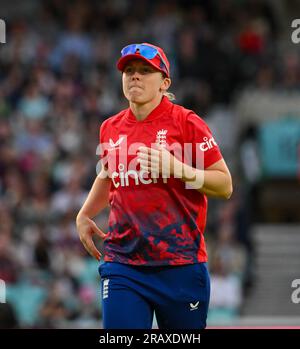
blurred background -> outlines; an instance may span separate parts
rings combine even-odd
[[[292,302],[292,281],[300,277],[300,46],[291,42],[291,21],[300,16],[300,2],[296,0],[197,0],[172,1],[136,0],[12,1],[0,0],[0,18],[6,21],[6,44],[0,44],[0,278],[6,282],[6,303],[0,303],[0,328],[101,328],[101,310],[98,263],[88,256],[80,242],[75,227],[75,218],[96,176],[98,133],[101,122],[128,105],[121,91],[121,77],[115,66],[121,48],[130,43],[147,41],[163,47],[171,63],[172,86],[170,90],[176,95],[176,103],[193,110],[209,124],[233,175],[234,193],[229,201],[210,200],[208,222],[205,235],[208,247],[212,287],[208,326],[287,326],[300,325],[300,305]],[[107,232],[107,210],[96,219],[99,226]]]

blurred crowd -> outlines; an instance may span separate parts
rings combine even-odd
[[[253,108],[259,109],[263,94],[268,94],[299,90],[300,74],[299,56],[293,51],[281,51],[279,44],[280,30],[276,16],[269,2],[257,0],[195,1],[158,1],[134,0],[68,1],[27,1],[30,11],[8,15],[6,43],[0,46],[0,276],[6,283],[7,304],[0,304],[0,327],[51,328],[88,328],[101,326],[101,312],[98,263],[88,256],[78,238],[75,226],[75,217],[85,198],[96,175],[98,134],[101,123],[107,118],[127,106],[121,90],[120,74],[115,66],[121,48],[129,43],[146,41],[163,46],[171,62],[172,90],[176,96],[175,102],[195,111],[210,125],[233,175],[235,193],[229,202],[211,201],[206,236],[209,251],[212,288],[210,319],[231,319],[240,315],[244,298],[253,282],[253,246],[249,232],[253,218],[251,208],[252,192],[262,173],[256,140],[257,113],[252,113],[251,107],[244,108],[247,100],[249,105],[255,92],[259,100]],[[101,229],[107,231],[108,208],[96,220]],[[11,319],[5,324],[4,312]]]

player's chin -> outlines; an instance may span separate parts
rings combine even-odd
[[[129,98],[128,98],[130,102],[135,103],[143,103],[145,102],[145,98],[144,98],[143,94],[136,92],[137,93],[133,92],[135,93],[129,93]]]

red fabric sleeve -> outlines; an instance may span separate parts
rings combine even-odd
[[[202,169],[204,164],[204,169],[205,169],[221,159],[222,159],[222,155],[218,146],[213,136],[211,131],[207,125],[204,120],[194,113],[190,112],[186,117],[185,130],[185,142],[192,143],[192,162],[193,166],[199,168],[199,166],[194,166],[198,163],[202,163]],[[200,161],[196,162],[196,157],[199,156],[198,160],[203,157],[203,162]]]

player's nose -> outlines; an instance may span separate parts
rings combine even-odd
[[[142,70],[140,66],[138,65],[132,65],[131,68],[130,75],[132,78],[139,77],[142,75]]]
[[[133,80],[140,79],[141,75],[137,69],[135,69],[132,74],[131,79]]]

